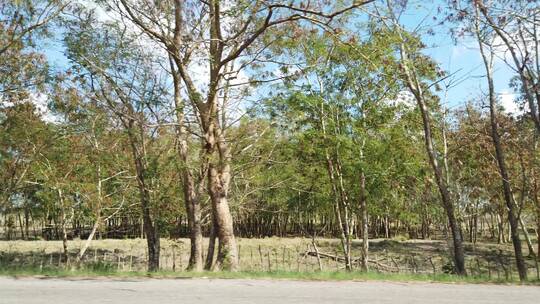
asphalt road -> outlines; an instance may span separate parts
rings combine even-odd
[[[131,304],[154,303],[158,304],[181,303],[259,303],[270,303],[274,304],[289,303],[393,303],[439,304],[446,303],[518,303],[522,304],[533,303],[540,304],[540,287],[534,286],[471,285],[459,284],[411,283],[379,282],[313,282],[307,281],[263,280],[157,279],[118,280],[114,279],[72,279],[49,279],[27,278],[22,279],[0,278],[0,304],[8,304],[52,303],[56,304],[79,303],[127,303]]]

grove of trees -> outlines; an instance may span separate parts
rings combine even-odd
[[[149,272],[160,268],[160,238],[190,238],[189,270],[239,270],[237,238],[258,238],[270,236],[339,237],[345,269],[353,270],[351,248],[354,238],[362,241],[361,269],[369,269],[369,238],[448,239],[454,273],[466,276],[464,242],[512,243],[520,280],[527,280],[525,243],[530,257],[537,259],[540,228],[540,165],[538,143],[540,132],[540,5],[532,0],[440,0],[429,3],[399,0],[310,1],[236,0],[78,0],[0,0],[0,236],[4,239],[62,239],[65,263],[73,263],[68,255],[70,238],[79,237],[87,240],[76,259],[81,261],[94,238],[146,238]],[[448,46],[471,44],[480,64],[473,75],[461,76],[447,70],[430,54],[430,43],[442,30],[451,41]],[[467,80],[477,82],[477,90],[469,93],[467,100],[458,100],[452,88]],[[517,112],[503,108],[500,92],[508,86],[512,89]],[[502,86],[496,69],[504,69],[512,73],[509,83]],[[436,14],[425,17],[419,7],[426,4]],[[208,251],[203,255],[203,244],[207,239]],[[437,33],[428,25],[437,24]]]

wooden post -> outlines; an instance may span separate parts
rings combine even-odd
[[[278,270],[279,268],[278,256],[278,252],[276,251],[275,253],[272,249],[272,254],[274,255],[275,261],[275,269]]]
[[[261,245],[259,244],[258,248],[260,259],[260,265],[261,271],[264,271],[264,267],[263,256]]]
[[[267,255],[268,267],[268,272],[271,272],[272,268],[271,269],[271,264],[270,251],[267,251]]]
[[[239,243],[238,248],[238,265],[242,265],[240,264],[241,260],[241,246]]]
[[[536,279],[539,280],[540,280],[540,268],[538,266],[538,259],[540,259],[539,256],[540,256],[540,252],[538,252],[538,256],[536,258],[536,263],[534,263],[534,265],[536,268]],[[538,242],[540,243],[540,239]]]
[[[254,248],[250,247],[250,270],[253,270],[254,261],[253,260],[253,249]]]
[[[298,245],[296,248],[297,265],[297,272],[300,272],[300,253],[298,249]]]
[[[176,270],[176,253],[174,245],[172,248],[173,258],[172,267],[172,271],[175,272]]]
[[[282,259],[282,267],[284,271],[286,269],[285,264],[285,260],[286,248],[287,247],[283,246]]]
[[[428,258],[430,263],[432,267],[433,274],[435,277],[436,273],[436,268],[431,256]]]

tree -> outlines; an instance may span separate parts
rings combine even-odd
[[[455,270],[459,275],[466,275],[463,241],[459,224],[455,212],[455,205],[452,199],[448,185],[449,181],[445,177],[439,158],[440,153],[436,149],[434,142],[432,131],[432,122],[429,104],[432,103],[436,96],[430,95],[429,90],[437,81],[429,85],[422,81],[422,77],[429,77],[434,78],[435,69],[431,68],[428,61],[417,53],[421,43],[413,36],[405,32],[394,12],[394,7],[392,1],[387,1],[389,14],[390,24],[384,22],[388,29],[396,33],[399,45],[398,51],[400,55],[401,79],[413,95],[421,112],[424,130],[425,146],[429,161],[435,176],[435,180],[440,192],[442,204],[446,212],[452,235],[453,245],[453,255]],[[418,68],[420,62],[427,64],[427,71],[426,67]],[[427,72],[428,75],[422,75]]]
[[[44,56],[34,48],[39,39],[47,35],[51,24],[58,19],[67,6],[68,2],[57,0],[36,1],[32,0],[23,0],[21,1],[3,1],[0,5],[0,53],[0,94],[2,103],[13,103],[29,99],[31,92],[35,94],[37,88],[42,88],[48,77],[48,67]]]
[[[156,187],[154,175],[158,173],[157,163],[160,153],[149,153],[156,148],[159,152],[156,133],[160,130],[162,119],[162,107],[166,102],[163,79],[160,75],[155,73],[157,65],[141,45],[136,43],[136,37],[130,35],[122,25],[117,23],[102,25],[108,30],[102,32],[96,26],[98,22],[91,13],[87,15],[83,13],[79,21],[71,26],[72,34],[66,38],[70,58],[74,65],[79,77],[83,96],[86,95],[89,103],[98,103],[106,107],[117,121],[117,126],[124,130],[129,144],[134,173],[135,173],[144,227],[148,248],[148,271],[157,271],[159,267],[160,244],[159,233],[159,218],[157,214],[159,209],[151,190]]]
[[[515,258],[521,282],[527,279],[527,269],[523,257],[521,245],[521,241],[519,237],[519,217],[516,213],[516,206],[513,193],[511,187],[511,181],[507,169],[507,165],[505,153],[502,146],[499,131],[499,124],[497,120],[497,101],[493,77],[493,61],[494,55],[492,38],[490,40],[488,35],[486,42],[485,32],[481,32],[479,17],[478,19],[480,7],[475,6],[476,13],[475,18],[475,26],[474,31],[476,35],[480,51],[484,64],[486,72],[486,77],[488,85],[488,94],[490,114],[491,135],[495,149],[497,162],[499,169],[502,186],[503,190],[504,198],[508,212],[508,219],[510,223],[512,241],[514,246]]]
[[[334,11],[309,5],[276,4],[260,1],[247,5],[242,1],[228,3],[225,9],[220,1],[201,2],[197,1],[186,3],[175,1],[171,4],[138,6],[136,3],[126,0],[113,1],[111,6],[136,25],[151,38],[158,42],[171,56],[185,87],[187,97],[195,112],[202,132],[201,163],[207,174],[207,190],[211,200],[219,243],[218,254],[215,267],[231,270],[238,269],[236,241],[234,236],[233,221],[230,211],[228,196],[231,178],[231,153],[226,134],[227,126],[221,122],[219,113],[227,113],[222,101],[227,85],[227,78],[235,77],[240,71],[256,61],[267,46],[263,38],[268,29],[300,20],[327,23],[342,14],[373,1],[357,2]],[[208,87],[204,91],[199,89],[188,66],[199,57],[210,70],[204,80]],[[251,58],[233,69],[237,60],[244,57]],[[159,20],[166,20],[162,24]],[[196,41],[206,42],[201,44]]]

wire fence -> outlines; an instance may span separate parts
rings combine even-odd
[[[84,269],[119,272],[146,271],[147,267],[147,255],[133,249],[129,250],[108,250],[96,248],[89,248],[80,264],[76,265],[78,251],[74,250],[70,252],[67,263],[62,252],[31,251],[27,252],[9,251],[0,251],[0,268],[9,269],[37,269],[41,270],[54,268],[77,267]],[[309,244],[305,246],[243,246],[239,246],[239,263],[241,271],[254,272],[306,272],[329,271],[345,271],[345,263],[341,253],[337,248],[332,252],[315,252]],[[369,259],[369,270],[384,273],[429,274],[435,274],[452,273],[453,266],[450,259],[444,255],[430,256],[418,254],[414,252],[398,254],[384,250],[382,252],[372,253]],[[487,256],[467,256],[466,261],[466,268],[469,275],[491,279],[510,280],[518,277],[514,258],[500,253],[495,253]],[[161,249],[160,260],[160,271],[179,272],[185,271],[189,260],[189,251],[181,247],[172,246]],[[538,265],[533,258],[528,258],[527,262],[529,277],[540,279],[540,273]],[[361,270],[361,258],[352,258],[353,269]]]

